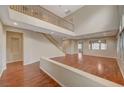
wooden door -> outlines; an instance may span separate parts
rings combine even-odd
[[[22,49],[23,51],[22,46],[22,34],[13,32],[8,32],[7,35],[7,62],[9,63],[18,61],[22,61],[23,57],[22,59]]]

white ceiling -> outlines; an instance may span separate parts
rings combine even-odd
[[[44,32],[50,34],[54,36],[63,38],[64,37],[65,38],[80,39],[95,38],[101,37],[112,36],[116,36],[116,35],[118,31],[109,31],[103,32],[105,31],[98,33],[94,33],[82,35],[80,35],[82,34],[78,35],[74,33],[75,35],[74,36],[66,34],[63,34],[59,32],[52,31],[53,32],[55,33],[51,33],[51,31],[52,30],[46,30],[42,28],[37,27],[33,25],[30,25],[25,23],[21,23],[21,22],[10,19],[8,10],[8,6],[0,6],[0,13],[1,11],[0,15],[0,19],[3,23],[4,25],[11,26],[15,27],[29,30],[39,32],[43,31]],[[16,22],[18,25],[13,24]]]
[[[61,17],[65,17],[71,14],[80,8],[84,6],[82,5],[42,5],[40,6],[48,10],[57,15]]]

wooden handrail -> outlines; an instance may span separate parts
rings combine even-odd
[[[54,39],[51,35],[43,33],[41,34],[45,36],[43,37],[45,37],[52,43],[60,50],[64,53],[66,53],[64,49],[63,50],[63,46],[62,48],[61,46],[58,42],[58,41]]]
[[[49,11],[40,6],[36,5],[12,5],[11,4],[10,9],[12,9],[21,13],[24,13],[25,14],[39,19],[53,24],[58,26],[62,27],[71,31],[74,31],[74,25],[70,22],[69,22],[63,18],[62,18],[58,16],[57,16]]]

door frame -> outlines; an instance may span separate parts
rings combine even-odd
[[[21,44],[22,48],[21,51],[22,49],[22,56],[21,54],[22,58],[22,63],[24,66],[24,33],[23,32],[11,31],[6,31],[6,64],[8,64],[7,60],[8,62],[7,58],[8,60],[7,56],[8,58],[7,54],[8,50],[7,52],[7,37],[8,39],[7,34],[8,32],[12,33],[16,33],[21,34],[21,37],[22,41],[21,39],[22,46]]]

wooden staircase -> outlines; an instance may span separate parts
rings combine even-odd
[[[60,50],[64,53],[66,53],[66,52],[61,45],[52,35],[44,33],[39,33],[41,34],[53,44]]]

